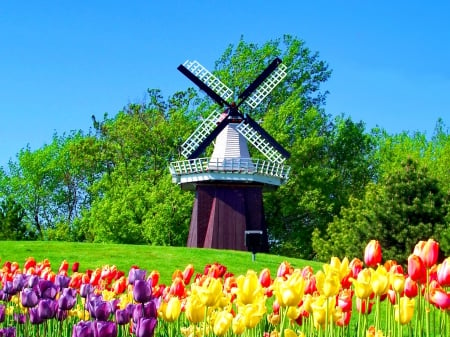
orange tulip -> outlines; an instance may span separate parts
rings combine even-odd
[[[426,270],[425,265],[421,258],[417,255],[411,254],[408,258],[408,274],[411,278],[413,280],[418,282],[422,284],[426,283]]]
[[[365,264],[369,267],[376,267],[382,260],[382,251],[380,243],[376,240],[371,240],[368,244],[365,249],[364,256],[364,260]]]
[[[427,240],[429,241],[420,241],[415,246],[413,254],[417,255],[421,258],[424,263],[426,268],[430,268],[432,266],[437,263],[439,251],[439,244],[435,241],[432,239]]]
[[[447,257],[442,263],[438,265],[437,270],[437,279],[440,285],[444,287],[446,286],[450,286],[450,257]]]

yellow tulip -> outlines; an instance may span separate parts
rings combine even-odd
[[[337,271],[333,269],[329,269],[325,274],[321,271],[317,272],[315,276],[316,278],[316,285],[318,290],[320,294],[324,295],[326,297],[330,297],[335,296],[339,293],[340,285],[340,280],[339,275]]]
[[[158,310],[164,320],[168,322],[173,322],[177,320],[181,312],[181,302],[178,297],[174,296],[170,298],[168,302],[162,301],[162,302]]]
[[[208,307],[213,307],[217,305],[221,300],[224,295],[222,291],[223,287],[221,279],[210,277],[208,277],[203,283],[202,285],[193,284],[192,289],[196,291],[201,302]]]
[[[185,313],[187,318],[190,322],[195,324],[203,321],[205,316],[205,310],[206,306],[201,300],[198,294],[194,289],[191,294],[187,299],[185,309]]]
[[[282,307],[297,306],[303,297],[305,285],[305,280],[302,276],[300,270],[296,269],[293,273],[288,276],[286,280],[280,277],[276,278],[273,285],[274,289],[274,293],[278,302]]]
[[[264,288],[260,285],[259,281],[258,276],[254,270],[248,270],[246,276],[241,275],[236,279],[237,287],[235,291],[236,293],[236,299],[237,303],[244,304],[244,305],[252,303],[259,300],[258,299],[264,296]]]
[[[233,315],[229,312],[224,310],[217,313],[214,322],[213,330],[215,335],[220,336],[222,336],[227,333],[227,332],[231,326],[233,318]]]
[[[299,307],[288,307],[287,313],[286,314],[288,318],[292,320],[296,320],[299,316],[301,312]]]
[[[332,256],[334,257],[331,257],[330,264],[325,264],[323,267],[325,274],[332,271],[338,275],[340,281],[349,274],[350,270],[349,266],[349,262],[348,258],[345,257],[342,261],[337,257]]]
[[[401,324],[406,324],[410,322],[413,316],[414,312],[415,304],[415,300],[413,299],[409,299],[409,298],[405,296],[400,298],[400,303],[394,306],[395,314],[395,320]]]
[[[372,292],[373,292],[372,287],[370,282],[371,280],[371,270],[366,268],[366,269],[361,270],[358,275],[356,281],[355,279],[351,279],[352,282],[355,289],[355,296],[361,299],[366,299],[371,296]]]
[[[264,302],[260,301],[259,303],[253,303],[245,305],[239,306],[238,309],[238,313],[241,314],[244,318],[244,323],[246,328],[250,329],[254,327],[259,323],[266,312],[266,307]]]
[[[405,275],[404,275],[400,273],[391,273],[390,276],[390,282],[393,290],[398,293],[402,293],[404,289],[405,281]]]
[[[245,323],[245,319],[243,315],[239,314],[238,314],[233,318],[232,325],[232,330],[234,334],[238,335],[242,334],[245,330],[246,328]]]
[[[389,274],[383,265],[378,265],[377,269],[374,271],[372,271],[371,284],[373,292],[378,296],[380,296],[386,294],[388,290],[389,286]]]
[[[284,336],[287,337],[303,337],[305,336],[303,332],[301,330],[298,335],[296,332],[291,329],[285,329],[284,332]]]

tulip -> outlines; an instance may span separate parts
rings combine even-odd
[[[442,263],[438,265],[437,270],[437,279],[440,285],[444,287],[449,286],[450,286],[450,257],[447,257]]]
[[[422,260],[423,261],[426,268],[430,268],[432,266],[437,263],[439,252],[439,244],[435,241],[432,239],[427,240],[429,241],[420,241],[415,246],[413,254],[419,256]]]
[[[271,285],[272,281],[271,279],[270,270],[267,268],[265,268],[260,272],[259,277],[259,283],[260,283],[262,287],[267,288]]]
[[[116,295],[124,293],[126,289],[126,278],[123,276],[122,275],[119,279],[115,280],[112,286],[112,289],[113,291]]]
[[[266,308],[265,303],[262,299],[260,302],[250,303],[252,304],[243,305],[239,306],[238,311],[244,318],[244,322],[245,326],[247,329],[251,329],[255,327],[261,320],[263,316],[266,312]]]
[[[372,287],[370,282],[371,280],[371,270],[369,269],[363,269],[358,275],[357,279],[351,279],[355,292],[355,296],[360,299],[365,299],[369,298],[372,294],[373,292]]]
[[[37,294],[33,289],[29,288],[25,288],[21,293],[21,302],[22,306],[29,308],[36,306],[38,303],[38,299],[39,301]]]
[[[145,279],[146,274],[146,270],[135,268],[131,268],[129,271],[128,280],[129,284],[134,284],[136,280],[139,280],[144,281]]]
[[[278,302],[282,307],[297,306],[302,298],[304,294],[305,283],[305,279],[301,275],[301,271],[297,269],[293,273],[288,276],[286,280],[281,277],[276,278],[273,285],[274,289],[274,293]]]
[[[405,278],[404,274],[396,273],[391,273],[390,276],[390,281],[392,289],[396,292],[400,294],[403,292],[405,283]]]
[[[283,261],[280,265],[277,271],[277,277],[281,277],[284,278],[286,277],[293,272],[293,269],[288,261]]]
[[[327,318],[327,304],[328,306],[328,315],[332,315],[336,309],[335,308],[335,302],[334,298],[331,300],[322,295],[318,295],[320,296],[314,298],[314,300],[311,305],[313,316],[314,326],[317,328],[324,326]]]
[[[225,335],[230,328],[232,323],[233,317],[233,316],[230,312],[226,311],[222,311],[218,312],[215,318],[213,328],[214,334],[218,336],[222,336]]]
[[[347,312],[352,310],[352,291],[349,289],[344,289],[340,291],[340,292],[337,299],[337,304],[341,309],[343,312]]]
[[[372,272],[371,283],[372,289],[375,294],[375,295],[380,296],[385,295],[387,292],[389,285],[389,275],[384,266],[383,265],[379,265],[376,270]]]
[[[6,309],[5,305],[1,304],[0,305],[0,323],[3,323],[5,319],[5,313]]]
[[[116,323],[120,325],[124,325],[129,323],[131,319],[130,311],[126,308],[124,309],[117,309],[115,312],[115,319]]]
[[[170,286],[169,293],[170,295],[179,297],[180,298],[184,298],[186,295],[186,289],[185,284],[182,278],[183,277],[178,276],[172,281],[172,285]]]
[[[443,310],[446,310],[450,308],[450,294],[445,291],[436,281],[432,281],[429,288],[429,301],[437,307]]]
[[[366,337],[384,337],[382,330],[375,330],[377,329],[373,326],[370,326],[368,330],[367,329]]]
[[[41,299],[38,304],[38,314],[41,318],[46,319],[54,318],[56,313],[57,307],[57,302],[51,299]]]
[[[204,275],[206,275],[213,278],[220,278],[224,276],[226,272],[227,269],[226,266],[216,262],[217,263],[211,264],[207,264],[205,267],[204,271]]]
[[[317,272],[315,276],[316,280],[316,285],[318,290],[320,294],[324,295],[326,297],[330,297],[335,296],[339,293],[340,285],[340,280],[338,275],[336,271],[332,270],[328,270],[327,275],[321,271]]]
[[[83,284],[82,284],[80,288],[80,296],[83,298],[87,298],[94,290],[93,286],[91,284],[87,283]]]
[[[14,321],[18,323],[19,324],[24,324],[26,321],[26,316],[24,314],[20,313],[14,313],[13,316]]]
[[[235,335],[240,335],[244,332],[246,328],[245,324],[245,320],[243,316],[240,314],[238,314],[233,318],[232,323],[232,330]]]
[[[64,310],[70,310],[75,306],[77,299],[77,294],[75,289],[71,288],[64,288],[58,300],[58,305],[59,309]]]
[[[185,268],[182,275],[183,276],[183,280],[185,285],[189,284],[191,279],[194,272],[194,267],[192,264],[188,264]]]
[[[136,332],[136,336],[139,337],[151,337],[154,335],[154,331],[157,324],[157,319],[152,317],[153,318],[146,318],[142,318],[141,317],[137,323]]]
[[[342,327],[344,326],[348,326],[350,322],[352,311],[342,311],[339,316],[337,321],[336,322],[337,325]]]
[[[74,262],[72,266],[72,272],[74,273],[78,272],[79,268],[79,262]]]
[[[108,320],[109,317],[112,312],[111,304],[108,302],[103,300],[99,297],[93,297],[93,295],[91,300],[89,300],[89,304],[88,306],[90,315],[94,318],[98,320],[104,321]]]
[[[140,303],[144,303],[149,301],[152,297],[152,291],[150,283],[144,280],[138,279],[136,279],[135,281],[134,279],[133,297],[136,302]]]
[[[409,275],[405,280],[404,289],[404,293],[408,298],[412,298],[417,296],[418,294],[418,286],[417,282],[413,280]]]
[[[57,309],[55,316],[56,319],[61,322],[61,321],[65,321],[63,320],[67,319],[68,315],[68,311],[66,310]]]
[[[181,302],[179,298],[174,296],[170,298],[168,302],[162,302],[158,310],[159,310],[163,319],[168,322],[173,322],[177,320],[181,312]]]
[[[54,283],[51,281],[43,279],[40,279],[38,283],[38,290],[40,298],[50,299],[54,299],[55,298],[58,291],[58,290]]]
[[[258,301],[260,297],[264,296],[264,290],[261,285],[258,278],[257,274],[252,270],[248,270],[246,276],[241,275],[236,279],[237,287],[236,291],[237,299],[236,297],[237,303],[245,305]]]
[[[422,284],[426,284],[426,268],[424,263],[421,258],[417,255],[411,254],[408,258],[408,274],[411,278],[413,280]]]
[[[101,337],[116,337],[118,333],[116,324],[114,322],[108,321],[95,321],[94,324],[94,336]]]
[[[349,263],[349,267],[351,271],[351,274],[352,278],[357,278],[357,277],[359,273],[363,268],[363,263],[360,259],[356,258],[353,258],[351,262]]]
[[[364,256],[364,260],[365,264],[369,267],[375,267],[382,262],[382,251],[380,243],[376,240],[371,240],[368,244],[365,249]]]
[[[40,324],[44,322],[44,320],[39,314],[37,306],[32,308],[29,308],[28,312],[29,314],[29,319],[31,324]]]
[[[187,299],[185,307],[185,313],[187,318],[191,323],[195,324],[203,321],[205,314],[205,304],[201,301],[199,296],[197,292],[194,290],[191,294]]]
[[[72,337],[94,337],[94,322],[92,321],[81,321],[73,325],[72,333]]]
[[[201,286],[197,285],[193,285],[197,292],[198,296],[202,303],[208,307],[213,307],[217,305],[223,296],[222,287],[222,282],[220,278],[209,277],[208,276],[206,280]]]
[[[55,280],[55,286],[60,289],[66,288],[68,287],[71,280],[72,279],[68,276],[62,275],[58,274],[60,275],[56,275]]]
[[[399,304],[394,306],[395,315],[394,316],[395,320],[401,324],[406,324],[410,322],[413,316],[414,312],[415,303],[414,299],[410,299],[406,297],[401,297],[399,303]]]
[[[60,266],[58,272],[58,274],[65,275],[67,275],[68,270],[69,266],[69,263],[65,260],[64,259]]]

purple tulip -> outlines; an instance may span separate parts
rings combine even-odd
[[[38,299],[39,301],[37,294],[33,289],[29,288],[24,288],[22,292],[21,293],[21,302],[24,307],[30,308],[36,306],[38,303]]]
[[[10,301],[11,297],[10,295],[6,293],[3,289],[0,289],[0,300],[3,301],[7,302]]]
[[[44,319],[39,315],[39,311],[37,307],[33,307],[35,308],[29,308],[29,315],[30,323],[33,324],[40,324],[44,322]]]
[[[38,287],[39,293],[40,298],[50,299],[54,299],[55,298],[57,293],[57,289],[54,283],[48,280],[42,279],[40,279],[38,283]]]
[[[65,310],[57,309],[55,317],[58,321],[64,321],[68,316],[68,310]]]
[[[124,325],[129,323],[131,318],[131,315],[128,309],[126,308],[124,309],[120,309],[116,310],[115,315],[115,321],[120,325]]]
[[[154,331],[157,323],[157,319],[155,318],[140,318],[137,324],[136,328],[136,332],[135,332],[137,337],[151,337],[154,335]]]
[[[76,289],[70,288],[64,288],[58,300],[58,308],[61,310],[68,310],[72,309],[75,305],[77,300],[76,295]]]
[[[88,283],[86,284],[83,283],[80,288],[80,296],[84,298],[87,298],[94,290],[92,285]]]
[[[0,305],[0,323],[3,323],[5,319],[5,312],[6,310],[5,305],[1,304]]]
[[[133,297],[136,302],[140,303],[144,303],[150,301],[152,295],[152,291],[151,286],[147,281],[143,280],[135,280],[134,284],[133,293]]]
[[[14,327],[8,327],[0,329],[0,337],[16,337],[16,328]]]
[[[94,337],[94,330],[93,321],[81,321],[74,325],[73,324],[72,337]]]
[[[13,282],[13,286],[16,290],[16,292],[21,291],[26,283],[26,279],[25,275],[21,274],[16,274],[18,275],[15,275],[12,282]]]
[[[39,280],[40,279],[39,276],[35,275],[30,275],[29,279],[28,277],[27,286],[30,288],[34,288],[38,286]]]
[[[14,313],[13,316],[14,321],[18,323],[19,324],[24,324],[26,321],[26,316],[24,314],[18,313]]]
[[[115,323],[110,321],[96,321],[94,322],[95,336],[98,337],[117,337],[118,331],[117,332],[117,327]]]
[[[89,311],[91,316],[96,319],[102,321],[107,321],[112,311],[110,303],[97,298],[98,299],[93,300],[89,302]]]
[[[57,307],[57,302],[51,299],[41,299],[38,304],[38,312],[39,316],[43,319],[47,319],[54,318],[56,313]]]
[[[68,276],[66,276],[58,274],[55,279],[55,286],[60,289],[67,288],[69,285],[71,278]]]
[[[128,283],[130,284],[134,284],[136,280],[145,280],[146,274],[146,270],[141,269],[131,268],[129,272],[128,279]]]
[[[15,295],[18,291],[14,286],[13,282],[11,281],[6,281],[3,288],[4,293],[8,294],[9,295]]]

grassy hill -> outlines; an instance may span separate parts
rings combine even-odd
[[[167,247],[140,245],[79,243],[70,242],[22,241],[0,241],[0,264],[9,261],[16,261],[22,266],[26,259],[31,256],[40,261],[46,258],[51,262],[53,270],[57,270],[62,261],[66,260],[71,264],[76,261],[80,263],[80,271],[97,268],[106,265],[116,265],[118,269],[128,273],[131,266],[136,265],[148,271],[159,270],[161,283],[169,283],[173,272],[178,269],[183,270],[189,263],[193,264],[196,272],[202,272],[206,264],[218,262],[226,266],[229,271],[237,275],[245,274],[249,268],[258,272],[265,268],[269,268],[274,276],[281,262],[287,261],[295,267],[300,268],[309,265],[313,267],[315,271],[321,268],[322,263],[267,254],[258,253],[253,261],[251,252],[180,247]]]

